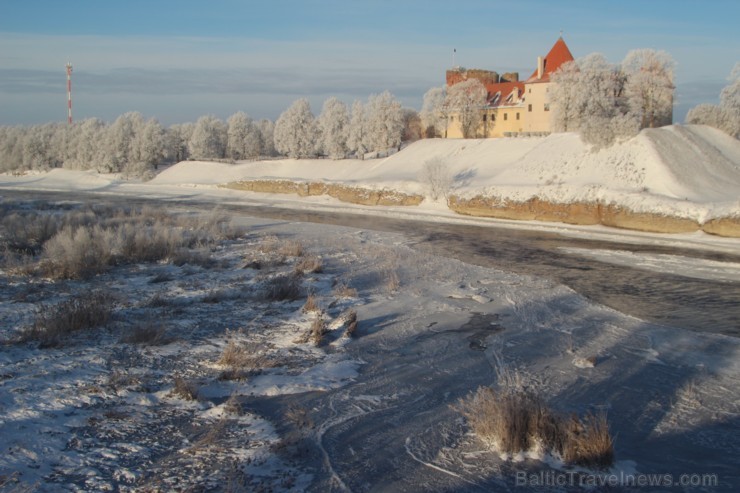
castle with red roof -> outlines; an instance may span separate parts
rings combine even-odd
[[[548,92],[551,84],[550,77],[561,65],[575,59],[561,36],[544,57],[538,57],[536,68],[530,77],[520,82],[518,73],[507,73],[500,75],[496,72],[487,70],[454,68],[446,72],[446,82],[448,88],[458,83],[473,79],[479,79],[487,90],[487,105],[481,109],[482,121],[477,133],[482,138],[516,135],[536,135],[549,133],[551,129],[550,122],[550,104]],[[463,137],[459,122],[453,112],[448,122],[447,137],[452,138]]]

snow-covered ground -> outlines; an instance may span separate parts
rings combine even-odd
[[[114,317],[106,326],[75,335],[58,348],[39,348],[33,343],[0,345],[0,488],[29,485],[41,491],[161,490],[288,491],[518,491],[517,473],[569,473],[561,464],[538,461],[509,462],[484,449],[451,406],[479,386],[495,383],[498,366],[514,368],[561,413],[607,410],[617,447],[614,474],[703,475],[719,485],[685,490],[736,491],[740,486],[740,344],[736,338],[655,325],[603,307],[556,283],[414,251],[404,236],[352,228],[240,217],[246,234],[209,251],[210,262],[175,265],[163,263],[120,266],[89,281],[53,281],[0,274],[0,339],[7,339],[32,322],[39,309],[99,288],[114,293]],[[61,170],[21,177],[0,176],[0,188],[124,194],[166,200],[181,199],[377,214],[391,217],[539,229],[630,244],[676,246],[738,254],[740,241],[703,234],[656,235],[589,227],[484,220],[454,216],[438,201],[411,208],[350,206],[328,197],[277,196],[220,189],[216,185],[229,181],[267,177],[330,181],[424,192],[417,176],[426,159],[445,157],[458,177],[457,193],[500,192],[522,197],[534,190],[568,201],[590,193],[630,201],[656,211],[679,206],[698,218],[740,211],[740,153],[735,142],[705,127],[676,127],[647,132],[611,150],[590,153],[573,135],[491,141],[423,141],[385,160],[359,162],[279,161],[235,165],[189,162],[173,166],[148,183],[123,182],[116,177]],[[306,296],[296,301],[268,302],[256,295],[270,278],[293,269],[299,259],[290,257],[259,270],[245,267],[271,238],[301,242],[308,254],[320,257],[325,269],[301,278],[302,287],[316,295],[329,331],[322,346],[301,341],[317,314],[301,310]],[[728,290],[740,291],[740,264],[670,255],[570,249],[571,254],[726,284]],[[219,362],[231,342],[260,357],[242,374]],[[145,325],[163,329],[166,337],[154,345],[126,342],[125,331]],[[352,308],[360,319],[356,338],[344,337],[348,313]],[[196,397],[195,401],[174,392],[177,382],[185,382]],[[550,486],[528,481],[530,491],[550,491]],[[620,483],[625,490],[645,491],[629,485],[629,477]],[[691,167],[706,160],[704,175]],[[558,149],[560,165],[553,165],[553,149]]]

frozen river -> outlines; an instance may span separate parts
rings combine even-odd
[[[409,246],[423,252],[453,258],[470,264],[540,277],[565,285],[587,298],[623,313],[654,323],[698,331],[740,336],[740,276],[729,277],[720,275],[725,270],[740,271],[740,252],[734,254],[649,244],[634,244],[579,238],[532,230],[396,219],[388,217],[254,205],[228,204],[220,203],[218,209],[237,214],[290,221],[329,224],[402,234]],[[5,190],[1,194],[7,198],[50,200],[70,200],[120,202],[130,205],[137,203],[151,203],[150,199],[88,193],[40,192]],[[213,207],[200,198],[194,201],[183,199],[167,200],[168,206],[183,206],[189,209],[209,209]],[[718,275],[687,276],[696,264],[711,265]],[[617,253],[623,259],[619,262],[608,261]],[[672,262],[656,262],[656,258],[670,258]],[[634,260],[623,261],[625,254],[631,255]]]

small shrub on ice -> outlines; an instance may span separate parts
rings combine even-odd
[[[589,414],[582,418],[575,415],[566,418],[552,411],[545,403],[541,396],[521,385],[509,385],[505,383],[498,388],[481,387],[466,399],[461,400],[457,408],[465,417],[474,433],[492,448],[502,453],[513,454],[529,451],[541,447],[544,451],[558,455],[567,463],[597,469],[609,468],[614,462],[613,441],[609,432],[606,416]]]
[[[582,418],[573,415],[568,422],[566,436],[563,449],[563,459],[568,463],[595,469],[605,469],[612,465],[614,460],[613,440],[609,431],[606,415],[602,414],[588,414]]]

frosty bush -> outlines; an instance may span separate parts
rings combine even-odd
[[[720,105],[701,104],[691,109],[688,113],[686,119],[686,123],[695,124],[704,124],[721,130],[731,136],[736,138],[740,138],[740,63],[737,63],[730,77],[730,84],[721,91],[720,98]]]
[[[84,279],[103,272],[109,264],[110,256],[110,251],[107,247],[104,237],[104,230],[99,226],[87,227],[82,226],[78,227],[66,227],[43,245],[43,257],[41,265],[42,272],[49,277],[57,279]]]
[[[139,179],[143,181],[147,181],[153,179],[156,175],[155,171],[152,165],[144,162],[129,162],[124,167],[122,171],[122,177],[125,179]]]
[[[686,123],[707,125],[718,129],[736,138],[740,138],[740,113],[731,110],[720,106],[705,104],[701,104],[688,111],[686,118]]]
[[[265,284],[263,294],[265,300],[270,301],[276,301],[295,300],[301,297],[303,293],[302,285],[300,276],[294,273],[278,275],[268,280]]]
[[[99,291],[94,291],[83,296],[74,297],[51,307],[45,306],[38,307],[34,323],[22,332],[21,341],[38,341],[42,347],[55,347],[61,345],[69,334],[78,331],[97,327],[106,323],[110,318],[113,306],[111,297],[106,293]]]
[[[428,186],[429,194],[433,200],[437,200],[441,197],[447,198],[453,182],[453,177],[446,162],[440,158],[435,158],[426,161],[420,173],[419,180]]]
[[[40,218],[24,228],[20,227],[20,215],[17,219],[11,215],[1,224],[4,230],[18,231],[21,243],[9,245],[0,244],[0,249],[10,250],[17,247],[27,255],[29,261],[38,262],[37,271],[53,279],[84,279],[99,274],[116,265],[167,260],[178,265],[189,263],[207,265],[212,261],[207,247],[216,242],[235,238],[242,234],[242,229],[233,227],[230,222],[218,214],[188,217],[170,216],[156,209],[129,211],[119,209],[80,210],[59,216],[51,214],[38,214]],[[33,257],[40,251],[38,258]]]

